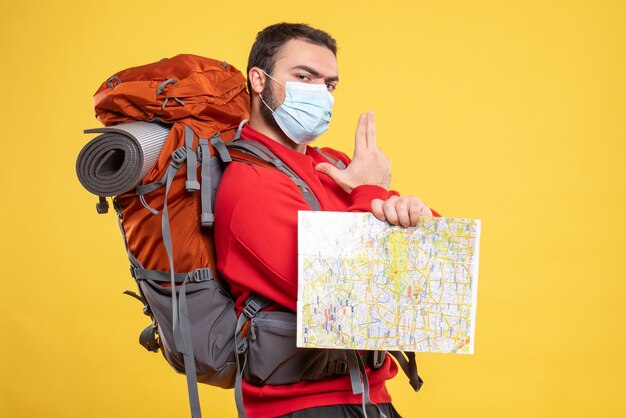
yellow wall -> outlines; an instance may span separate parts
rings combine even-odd
[[[421,354],[418,359],[427,384],[417,396],[400,377],[390,385],[398,408],[406,417],[624,417],[626,278],[624,265],[626,152],[626,4],[622,1],[353,1],[281,2],[151,1],[51,2],[41,1],[4,3],[0,17],[0,111],[3,155],[0,161],[2,295],[0,309],[0,417],[187,417],[185,379],[173,373],[160,357],[146,352],[136,344],[137,331],[146,323],[138,303],[120,293],[133,286],[114,215],[98,216],[94,211],[95,198],[79,186],[74,173],[75,157],[88,139],[81,129],[99,126],[93,115],[91,96],[101,82],[117,70],[185,52],[225,59],[243,69],[256,31],[276,21],[303,21],[327,30],[339,40],[340,81],[332,127],[321,143],[351,152],[357,114],[372,108],[377,112],[379,143],[392,160],[394,188],[417,195],[445,215],[483,219],[475,356]],[[235,416],[231,392],[202,386],[201,393],[205,416]]]

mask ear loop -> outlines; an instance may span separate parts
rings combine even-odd
[[[282,83],[281,83],[275,79],[270,75],[262,69],[260,67],[259,70],[265,74],[265,75],[278,84],[279,84],[284,87],[286,87],[286,85]]]
[[[263,104],[269,109],[272,114],[273,114],[275,110],[272,110],[270,106],[266,103],[262,97],[261,93],[258,93],[259,96]]]
[[[286,88],[287,87],[283,84],[279,82],[271,76],[264,70],[260,68],[259,69],[260,71],[269,78],[273,81],[282,86]],[[259,96],[263,104],[269,109],[272,114],[275,112],[275,109],[272,109],[264,100],[261,93],[258,93]]]

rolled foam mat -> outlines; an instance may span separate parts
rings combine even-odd
[[[85,130],[85,133],[101,133],[85,145],[79,154],[76,163],[76,170],[79,181],[90,192],[99,196],[115,196],[133,189],[149,171],[155,163],[162,149],[170,130],[168,125],[139,121],[100,128]]]

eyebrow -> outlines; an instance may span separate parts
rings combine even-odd
[[[316,78],[324,78],[325,81],[334,81],[338,82],[340,77],[336,76],[330,77],[325,77],[314,69],[308,66],[304,65],[298,65],[291,68],[291,70],[293,70],[298,69],[306,71]]]

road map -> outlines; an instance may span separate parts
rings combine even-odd
[[[299,265],[297,346],[310,348],[367,349],[473,354],[477,291],[480,231],[480,220],[449,218],[423,218],[416,227],[402,228],[377,220],[371,213],[318,212],[300,211],[298,223],[298,261]]]

